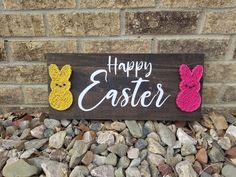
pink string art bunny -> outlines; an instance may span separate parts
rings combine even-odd
[[[203,73],[203,67],[202,65],[198,65],[193,68],[192,71],[192,72],[186,64],[182,64],[179,69],[179,73],[181,78],[181,83],[180,81],[179,87],[180,91],[177,96],[176,101],[177,106],[183,111],[186,112],[192,112],[196,110],[200,107],[201,103],[201,97],[199,92],[201,87],[200,81],[202,77]]]

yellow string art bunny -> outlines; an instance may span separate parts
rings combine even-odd
[[[57,65],[53,64],[52,63],[49,67],[49,74],[52,80],[51,79],[50,87],[52,91],[51,92],[49,95],[49,103],[52,108],[56,110],[62,111],[68,109],[72,104],[73,100],[73,96],[71,92],[70,93],[71,83],[69,80],[72,73],[72,70],[70,65],[64,65],[60,71]]]

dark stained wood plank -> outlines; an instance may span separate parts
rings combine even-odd
[[[72,84],[71,92],[72,92],[74,101],[71,107],[65,111],[59,111],[55,110],[50,107],[49,113],[50,117],[60,119],[66,118],[89,119],[100,119],[105,120],[118,119],[153,120],[190,120],[188,121],[199,120],[201,117],[201,108],[191,113],[182,112],[176,105],[175,100],[179,90],[179,84],[180,80],[179,71],[179,66],[182,64],[187,64],[191,69],[198,64],[203,65],[204,63],[204,54],[47,54],[46,57],[49,65],[53,63],[58,65],[59,69],[66,64],[71,65],[73,71],[70,80]],[[169,93],[171,95],[161,108],[157,108],[153,103],[150,107],[144,108],[140,106],[135,107],[131,107],[130,104],[124,107],[118,106],[113,108],[110,100],[106,100],[98,107],[94,110],[87,112],[85,112],[79,109],[77,100],[80,93],[91,83],[90,76],[96,69],[107,69],[108,55],[118,58],[118,62],[137,61],[144,61],[151,62],[153,68],[151,76],[148,78],[151,82],[142,84],[136,96],[140,96],[144,91],[149,90],[154,94],[156,91],[156,84],[161,82],[166,97]],[[108,73],[108,82],[104,82],[104,75],[97,76],[96,79],[102,82],[88,94],[90,95],[85,100],[86,105],[90,106],[96,103],[111,89],[117,89],[120,93],[124,87],[129,87],[132,91],[134,88],[134,84],[130,84],[130,81],[137,79],[132,71],[130,73],[130,77],[127,78],[124,72],[119,71],[116,76],[112,73]],[[140,71],[138,76],[144,78],[145,71]],[[48,83],[50,84],[51,80],[48,76]],[[200,83],[203,84],[203,78]],[[200,92],[201,95],[202,90]]]

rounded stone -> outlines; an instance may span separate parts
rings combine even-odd
[[[139,149],[136,148],[132,148],[128,150],[127,155],[128,153],[128,158],[131,159],[135,159],[139,157]]]

